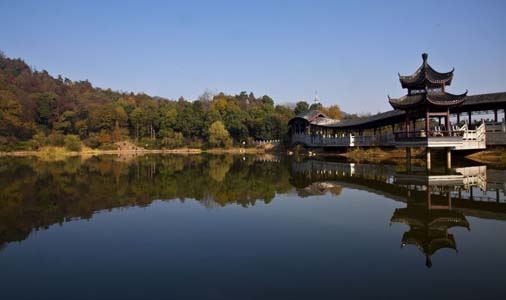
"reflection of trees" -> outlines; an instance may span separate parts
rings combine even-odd
[[[208,171],[211,178],[218,182],[222,182],[229,170],[233,162],[233,158],[230,156],[220,156],[222,157],[213,158],[209,160],[209,169]]]
[[[33,231],[72,219],[91,218],[94,212],[120,207],[149,205],[154,199],[195,199],[207,207],[237,204],[244,206],[254,205],[258,201],[270,202],[277,192],[285,192],[290,189],[288,169],[278,164],[255,161],[251,158],[241,159],[228,156],[149,156],[139,157],[126,163],[117,161],[112,157],[101,156],[91,158],[85,161],[78,158],[72,158],[63,161],[45,162],[32,158],[0,158],[0,246],[6,242],[23,240]]]
[[[332,195],[337,196],[339,196],[341,194],[342,190],[342,186],[337,185],[329,189],[329,191]]]

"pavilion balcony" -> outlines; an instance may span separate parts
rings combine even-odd
[[[395,147],[417,147],[440,148],[450,148],[456,150],[485,149],[486,147],[486,134],[485,125],[483,122],[480,126],[473,130],[469,129],[466,123],[461,127],[454,127],[453,130],[440,130],[437,128],[428,132],[423,131],[401,132],[395,132]]]
[[[483,123],[475,129],[468,129],[467,125],[460,127],[454,126],[451,131],[440,130],[436,128],[428,133],[424,131],[385,133],[374,135],[333,134],[318,134],[296,133],[292,135],[292,143],[297,144],[302,144],[309,147],[374,147],[378,146],[383,147],[418,147],[441,148],[450,148],[454,150],[486,149],[486,135],[485,124]]]
[[[298,143],[310,147],[363,147],[386,146],[394,146],[394,137],[391,133],[380,135],[351,135],[353,134],[345,135],[324,135],[312,134],[298,133],[292,135],[292,143]]]

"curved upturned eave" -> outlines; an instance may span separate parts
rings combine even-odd
[[[426,72],[426,77],[429,82],[434,83],[438,83],[440,84],[445,83],[445,85],[449,85],[451,82],[453,78],[454,68],[452,68],[452,70],[448,72],[441,73],[435,70],[428,64],[427,63]]]
[[[435,70],[428,64],[424,64],[416,70],[412,75],[405,76],[398,74],[399,78],[402,88],[413,88],[422,87],[426,85],[426,83],[435,84],[439,84],[450,85],[453,78],[454,68],[448,72],[441,73]]]
[[[434,98],[434,95],[429,94],[426,96],[427,102],[431,103],[432,105],[439,106],[457,106],[463,103],[464,102],[468,92],[466,89],[466,92],[462,94],[458,95],[453,94],[445,92],[443,94],[444,96],[448,98],[449,99],[441,99],[441,100]]]
[[[417,106],[424,103],[426,98],[421,95],[417,95],[415,96],[404,96],[400,98],[392,98],[388,97],[390,105],[395,109],[399,109],[404,110],[408,108],[416,107]],[[402,102],[406,101],[407,97],[418,97],[417,101],[412,102],[408,103],[404,103]]]

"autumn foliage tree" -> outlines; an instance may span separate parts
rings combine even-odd
[[[330,118],[339,120],[343,118],[343,114],[339,106],[337,105],[332,105],[327,108],[323,107],[322,106],[321,111],[325,114]]]
[[[216,121],[210,126],[209,131],[209,143],[211,146],[220,147],[230,147],[232,144],[232,140],[229,133],[221,121]]]
[[[63,135],[75,135],[86,145],[93,148],[130,138],[143,145],[149,142],[151,147],[176,147],[194,145],[204,145],[229,146],[234,142],[241,145],[243,141],[274,139],[282,139],[288,132],[287,122],[294,114],[309,108],[307,102],[300,102],[294,110],[282,105],[276,105],[273,99],[266,95],[257,97],[251,92],[241,91],[238,95],[216,94],[207,91],[193,102],[182,98],[175,101],[139,93],[120,92],[95,87],[87,80],[75,81],[59,76],[55,79],[46,71],[38,71],[31,68],[21,59],[11,59],[2,54],[0,58],[0,151],[18,149],[40,145],[42,140],[47,139],[49,144],[63,144]]]
[[[114,142],[118,142],[122,140],[121,131],[119,125],[119,123],[116,119],[114,130],[112,136]]]

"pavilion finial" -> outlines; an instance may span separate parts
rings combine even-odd
[[[426,63],[428,58],[428,54],[426,53],[422,53],[422,58],[424,63]]]

